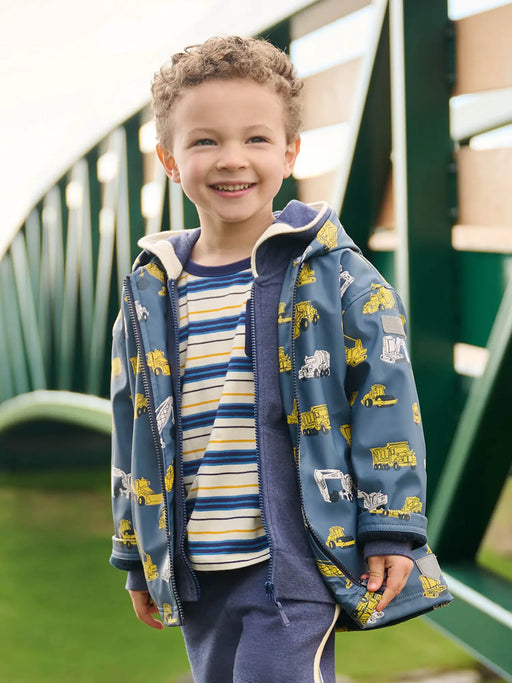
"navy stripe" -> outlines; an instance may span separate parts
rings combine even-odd
[[[268,546],[267,538],[264,536],[259,538],[236,541],[227,541],[215,543],[199,542],[188,542],[189,553],[198,554],[204,555],[213,554],[240,553],[247,553],[262,550]]]

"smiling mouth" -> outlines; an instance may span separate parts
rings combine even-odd
[[[235,192],[248,189],[256,183],[245,183],[243,184],[217,184],[210,186],[216,190],[226,192]]]

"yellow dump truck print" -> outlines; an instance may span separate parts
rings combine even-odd
[[[382,595],[368,591],[365,594],[359,602],[354,613],[354,619],[364,626],[369,622],[371,623],[376,621],[379,617],[383,615],[384,612],[376,613],[375,610],[382,596]]]
[[[301,269],[298,276],[297,283],[297,287],[312,283],[316,282],[316,279],[314,271],[307,262]]]
[[[367,349],[363,347],[361,339],[355,339],[344,334],[345,339],[353,343],[353,347],[345,344],[345,351],[347,366],[355,367],[367,359]]]
[[[289,355],[284,352],[284,347],[278,347],[278,352],[279,372],[290,372],[292,368],[291,359]]]
[[[335,225],[329,220],[324,223],[324,224],[317,234],[316,239],[319,243],[323,245],[325,251],[329,251],[337,246],[337,229]]]
[[[118,537],[121,541],[127,548],[131,548],[136,546],[136,535],[129,520],[123,519],[119,522],[118,533]]]
[[[154,349],[146,354],[146,358],[148,366],[156,375],[170,375],[170,367],[168,362],[163,351],[158,349]]]
[[[351,536],[345,536],[344,528],[340,526],[334,526],[330,528],[328,537],[326,541],[326,545],[331,549],[349,547],[355,545],[355,539]]]
[[[294,339],[297,339],[302,331],[307,329],[310,323],[317,324],[319,319],[319,315],[317,310],[311,303],[311,301],[304,301],[302,302],[298,302],[295,306],[294,331]]]
[[[372,509],[369,510],[370,514],[378,514],[385,516],[394,517],[403,520],[409,521],[411,517],[411,513],[420,513],[422,510],[422,504],[420,500],[417,496],[406,497],[403,507],[399,510],[394,510],[382,508]]]
[[[141,505],[160,505],[163,501],[163,493],[155,493],[151,487],[149,479],[144,478],[140,478],[132,481],[132,489],[137,501]]]
[[[373,467],[375,470],[382,469],[387,470],[391,468],[397,470],[401,467],[411,467],[411,469],[415,469],[417,461],[414,451],[410,449],[407,441],[402,441],[398,442],[389,442],[386,446],[373,448],[370,449],[373,461]]]
[[[310,410],[301,414],[301,430],[304,435],[315,435],[320,432],[327,433],[331,428],[327,406],[323,403],[322,405],[312,406]]]
[[[392,292],[383,285],[372,283],[370,288],[374,290],[370,297],[369,301],[364,304],[363,309],[363,314],[370,314],[387,309],[391,309],[396,306],[394,297]]]

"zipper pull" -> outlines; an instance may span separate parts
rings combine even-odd
[[[290,625],[290,622],[287,616],[281,603],[276,599],[274,583],[267,581],[265,583],[265,588],[268,599],[272,601],[278,610],[283,626],[286,627]]]

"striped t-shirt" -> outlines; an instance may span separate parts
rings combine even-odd
[[[216,570],[237,568],[260,562],[269,556],[268,542],[263,528],[259,503],[254,407],[254,379],[251,360],[246,353],[246,302],[249,297],[253,280],[249,259],[219,267],[205,267],[188,261],[178,283],[180,322],[180,361],[181,367],[184,482],[186,498],[188,553],[192,566],[197,570]]]

